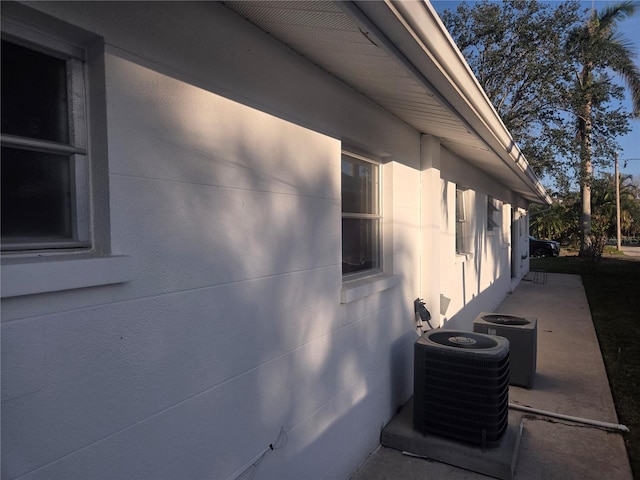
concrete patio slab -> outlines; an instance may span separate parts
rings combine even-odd
[[[535,282],[535,273],[531,273],[496,309],[497,313],[538,318],[538,347],[536,378],[532,389],[510,386],[510,403],[584,419],[613,423],[618,422],[603,361],[580,276],[548,273],[545,282]],[[524,428],[514,474],[516,480],[602,480],[633,480],[622,434],[612,432],[577,421],[560,420],[540,414],[523,414]],[[442,463],[408,456],[395,449],[378,447],[351,480],[406,480],[430,478],[464,480],[487,479],[485,475]]]
[[[434,435],[424,435],[413,428],[413,400],[410,400],[383,430],[380,443],[385,446],[427,459],[433,460],[503,480],[512,480],[522,434],[522,415],[513,411],[509,413],[508,426],[498,445],[490,448],[483,449],[478,446],[468,445]]]

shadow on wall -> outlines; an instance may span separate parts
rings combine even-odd
[[[341,286],[340,143],[115,56],[107,56],[108,128],[112,250],[133,256],[137,267],[134,281],[89,292],[93,304],[67,304],[65,311],[37,316],[3,326],[3,362],[20,364],[16,371],[3,370],[3,477],[12,479],[44,465],[47,476],[65,476],[70,470],[91,478],[227,478],[275,441],[283,426],[290,442],[263,465],[266,471],[302,479],[304,472],[327,471],[326,459],[339,459],[334,467],[348,469],[351,440],[366,434],[375,440],[383,418],[371,419],[370,412],[390,412],[403,392],[409,355],[403,350],[414,323],[384,306],[402,301],[397,291],[382,292],[376,299],[341,307],[338,299]],[[81,302],[78,292],[60,295]],[[19,352],[31,352],[29,359],[18,359]]]
[[[499,296],[510,290],[509,250],[503,243],[500,231],[489,233],[487,229],[487,196],[472,189],[466,190],[466,220],[463,230],[463,244],[468,255],[464,258],[456,253],[456,221],[453,217],[455,197],[451,190],[456,188],[454,183],[443,178],[441,214],[443,223],[447,228],[443,235],[444,243],[442,247],[440,260],[441,282],[441,293],[451,300],[444,320],[447,327],[470,331],[475,312],[490,310],[494,308]],[[500,283],[504,287],[496,287]]]
[[[121,125],[122,138],[131,160],[115,173],[116,181],[129,182],[132,177],[152,193],[122,234],[138,227],[139,239],[126,239],[125,245],[151,238],[161,239],[151,250],[135,252],[151,265],[143,284],[184,295],[188,290],[198,302],[190,302],[182,319],[165,318],[170,336],[160,329],[155,345],[164,345],[165,364],[183,363],[173,379],[157,378],[157,384],[180,385],[177,401],[199,395],[209,411],[193,417],[193,438],[182,438],[174,455],[181,455],[185,447],[208,457],[206,474],[226,477],[274,440],[281,426],[288,431],[303,422],[346,386],[340,384],[333,332],[340,327],[336,301],[340,285],[340,238],[339,143],[270,116],[117,59],[123,82],[122,118],[147,130],[135,146],[124,142],[129,130]],[[134,112],[143,112],[144,118],[131,118],[131,104],[143,102]],[[182,337],[175,337],[173,329],[185,329]],[[116,211],[126,211],[126,199],[120,198],[122,205]],[[133,184],[123,190],[140,191]],[[130,164],[143,171],[130,172]]]

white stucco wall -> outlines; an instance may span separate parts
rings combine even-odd
[[[287,444],[266,454],[254,478],[347,478],[378,442],[380,429],[412,392],[412,345],[415,339],[413,299],[425,295],[426,285],[451,298],[446,322],[502,297],[511,278],[505,249],[489,240],[476,246],[483,252],[466,262],[457,262],[450,223],[457,179],[482,191],[501,188],[485,176],[469,176],[460,159],[443,158],[441,170],[431,172],[430,185],[440,188],[425,193],[423,169],[424,144],[420,134],[216,3],[166,4],[46,2],[35,8],[104,38],[104,144],[94,145],[94,172],[105,171],[110,216],[94,211],[94,223],[106,224],[112,254],[130,258],[127,282],[2,299],[2,471],[4,479],[101,478],[234,478],[285,431]],[[341,303],[340,151],[348,145],[382,160],[385,270],[392,286],[349,303]],[[440,279],[425,281],[420,267],[425,257],[439,254]],[[435,209],[428,231],[439,238],[438,252],[425,249],[424,209]],[[480,216],[484,194],[477,193],[474,204]]]
[[[493,217],[498,225],[492,233],[487,230],[487,202],[490,195],[501,210],[516,200],[513,193],[489,176],[440,145],[438,140],[425,135],[423,139],[422,200],[421,218],[422,250],[421,293],[436,325],[471,331],[473,318],[481,311],[492,311],[514,287],[527,271],[521,268],[512,282],[510,267],[510,237],[511,223],[509,218],[504,219],[501,211]],[[456,214],[455,207],[457,186],[465,188],[466,220],[464,230],[465,255],[456,254]]]

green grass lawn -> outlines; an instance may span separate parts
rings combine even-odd
[[[553,258],[531,259],[531,270],[546,270],[552,273],[568,273],[581,275],[604,360],[619,420],[630,429],[630,433],[625,435],[625,441],[635,479],[640,477],[640,259],[626,256],[605,254],[594,268],[583,259],[576,256],[565,256]]]

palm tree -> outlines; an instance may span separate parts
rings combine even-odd
[[[593,181],[592,188],[592,201],[593,213],[598,212],[600,218],[603,223],[602,227],[604,232],[610,237],[616,236],[616,195],[615,176],[609,173],[605,173],[602,177]],[[620,200],[620,209],[621,231],[628,234],[637,214],[636,188],[632,181],[632,176],[623,174],[620,178],[619,192]]]
[[[632,228],[640,222],[640,199],[640,190],[633,182],[633,177],[630,175],[622,175],[620,182],[620,195],[621,217],[621,233],[627,236],[631,236]]]
[[[634,63],[635,54],[630,47],[631,43],[616,31],[618,22],[634,14],[638,6],[636,2],[626,1],[608,6],[600,12],[592,11],[590,18],[583,26],[577,28],[571,33],[567,45],[568,51],[578,66],[574,108],[577,119],[577,139],[579,146],[581,201],[582,212],[581,217],[581,242],[580,255],[591,255],[591,212],[592,140],[594,125],[594,106],[608,101],[602,87],[611,79],[603,73],[607,70],[612,70],[620,75],[630,91],[635,116],[640,115],[640,70]]]
[[[571,234],[573,229],[577,230],[577,217],[574,216],[570,201],[566,202],[564,201],[554,201],[551,206],[541,205],[531,205],[530,210],[530,228],[531,234],[538,238],[556,240],[562,243],[570,243]]]

